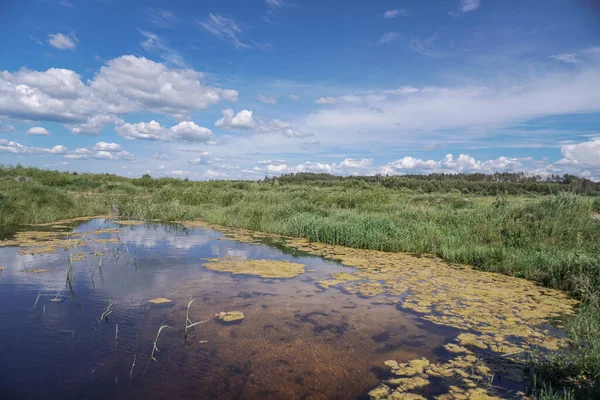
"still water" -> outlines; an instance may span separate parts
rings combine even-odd
[[[316,283],[330,278],[332,273],[352,272],[354,268],[280,247],[236,241],[208,228],[184,229],[177,225],[153,223],[122,227],[107,218],[43,228],[86,233],[83,240],[40,254],[25,254],[27,249],[17,246],[0,246],[0,334],[0,392],[5,399],[85,399],[108,398],[147,399],[342,399],[369,398],[367,393],[389,376],[385,360],[403,362],[424,357],[433,363],[446,361],[451,355],[442,346],[457,336],[459,330],[422,320],[414,311],[404,310],[391,301],[392,296],[380,295],[367,298],[333,287],[325,289]],[[229,258],[255,260],[285,260],[305,265],[304,272],[287,280],[209,270],[204,265],[207,259]],[[245,318],[228,325],[216,319],[215,313],[241,311]],[[187,305],[191,297],[195,299],[189,309],[189,322],[207,321],[190,328],[186,339],[185,333]],[[521,390],[520,384],[507,382],[496,393]],[[435,384],[418,392],[428,399],[438,393]],[[156,342],[155,362],[150,359],[159,326],[166,325]],[[155,305],[148,300],[164,298],[171,302]],[[4,238],[11,240],[15,232],[3,232]]]

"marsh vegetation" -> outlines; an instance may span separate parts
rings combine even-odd
[[[600,377],[600,341],[596,334],[600,325],[598,302],[600,287],[600,222],[593,217],[600,211],[599,186],[592,182],[567,176],[544,180],[516,174],[489,176],[482,175],[339,178],[326,175],[303,174],[256,182],[188,182],[170,178],[154,179],[148,176],[138,179],[129,179],[111,175],[73,174],[19,167],[0,168],[0,224],[7,226],[26,224],[53,224],[62,219],[105,214],[122,217],[121,226],[135,228],[145,220],[188,221],[197,219],[227,227],[242,228],[332,245],[339,245],[354,249],[432,255],[448,262],[469,265],[477,269],[528,279],[548,288],[563,290],[582,302],[578,313],[565,321],[564,326],[570,340],[558,351],[528,350],[530,394],[540,398],[587,398],[598,396],[597,382]],[[405,287],[386,284],[372,276],[376,271],[361,268],[353,257],[328,254],[325,248],[311,249],[309,244],[297,244],[298,250],[336,259],[359,268],[358,273],[339,272],[318,281],[322,288],[341,286],[348,292],[366,295],[406,291]],[[221,272],[248,274],[248,268],[256,270],[259,277],[277,278],[272,269],[277,266],[292,277],[302,273],[305,269],[288,261],[263,262],[259,259],[249,263],[232,257],[205,261],[206,268]],[[4,242],[3,246],[22,244],[27,241],[42,254],[59,242],[67,248],[79,245],[82,237],[71,237],[62,231],[35,234],[22,232]],[[405,304],[417,313],[436,306],[418,298]],[[520,323],[547,317],[523,309],[513,322]],[[497,343],[484,331],[483,341],[489,350]],[[67,282],[71,282],[73,258],[71,254],[67,266]],[[529,294],[537,291],[536,286],[523,283]],[[395,273],[391,266],[402,261],[390,261],[388,274]],[[185,316],[186,325],[192,321]]]

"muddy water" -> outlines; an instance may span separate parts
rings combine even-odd
[[[117,224],[107,218],[81,222],[67,222],[52,226],[26,228],[36,232],[28,236],[24,231],[4,233],[0,253],[0,339],[0,392],[5,399],[106,398],[332,399],[369,398],[368,392],[396,374],[402,376],[396,364],[390,371],[390,360],[401,364],[424,357],[432,366],[443,366],[457,355],[447,347],[463,334],[477,331],[423,316],[424,312],[401,306],[408,293],[362,292],[347,284],[357,269],[278,245],[265,245],[253,240],[235,240],[202,225],[191,229],[157,223]],[[207,264],[220,260],[276,260],[305,265],[286,279],[266,278],[253,274],[221,271]],[[486,383],[476,382],[490,396],[512,397],[525,388],[523,382],[497,373]],[[445,379],[435,378],[410,390],[405,385],[401,392],[416,392],[422,398],[458,394],[447,388],[461,384],[453,377]],[[227,325],[215,319],[215,313],[241,310],[245,319]],[[189,299],[194,297],[189,313],[190,322],[207,321],[191,328],[185,339],[186,308]],[[468,353],[481,357],[490,356],[480,344],[469,347]],[[154,362],[150,358],[160,325],[168,325],[159,335]],[[158,298],[171,300],[160,305],[148,302]],[[383,283],[371,278],[369,289]],[[106,318],[99,320],[104,311],[110,312]]]

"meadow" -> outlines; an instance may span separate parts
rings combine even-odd
[[[157,179],[147,176],[135,180],[107,174],[76,174],[16,166],[0,168],[0,226],[50,222],[61,219],[114,213],[120,216],[171,221],[202,219],[210,223],[308,239],[314,241],[363,249],[435,255],[449,262],[469,264],[479,269],[530,279],[544,286],[565,290],[582,301],[578,315],[565,324],[572,343],[571,349],[551,355],[531,354],[531,395],[541,399],[590,398],[600,395],[597,382],[600,377],[600,339],[596,336],[600,326],[600,220],[600,186],[594,182],[569,176],[544,179],[517,174],[430,175],[424,176],[344,178],[317,174],[292,175],[258,181],[227,181],[193,182],[170,178]]]

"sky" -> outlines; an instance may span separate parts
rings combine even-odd
[[[600,181],[600,0],[426,0],[206,0],[202,1],[112,0],[0,0],[0,89],[0,165],[20,164],[64,171],[112,173],[135,178],[145,174],[202,180],[217,179],[256,179],[293,172],[322,172],[343,175],[497,172],[524,172],[541,175],[569,173]]]

